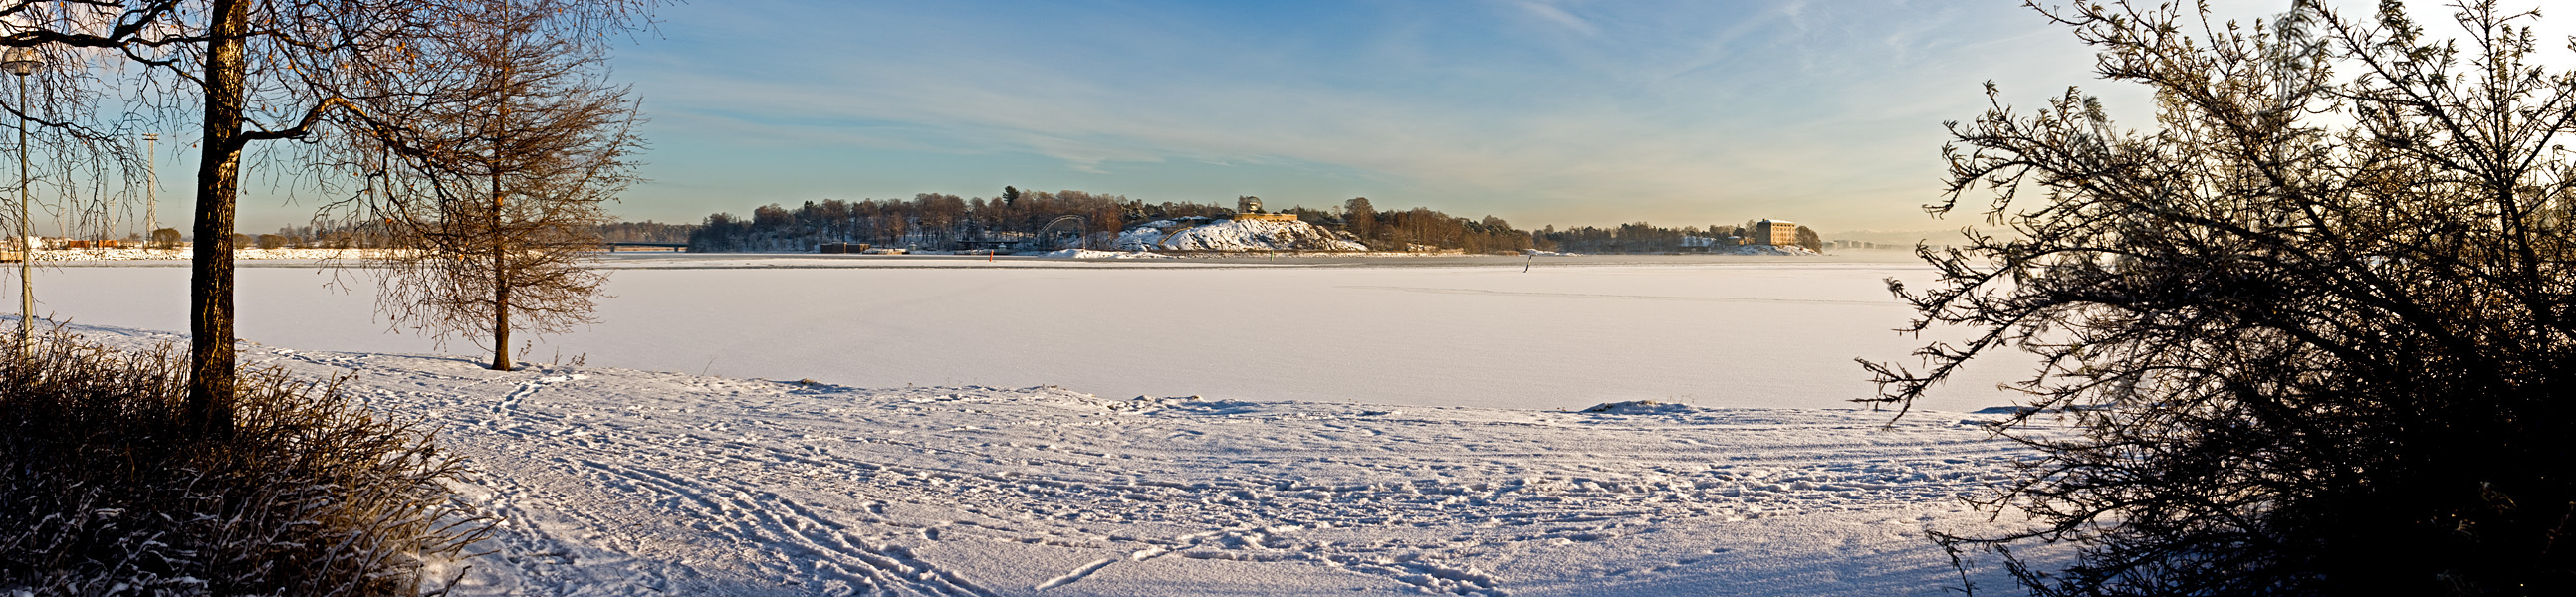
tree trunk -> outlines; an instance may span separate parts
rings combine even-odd
[[[509,372],[514,367],[509,357],[509,330],[510,284],[513,273],[509,268],[506,257],[511,244],[504,223],[505,198],[502,173],[504,138],[512,133],[508,129],[511,69],[505,64],[501,69],[501,91],[497,96],[496,114],[490,134],[494,140],[488,165],[491,177],[492,215],[488,238],[492,251],[494,286],[494,337],[495,357],[491,369]],[[502,39],[502,54],[507,55],[510,38],[505,34]]]
[[[503,214],[504,200],[501,194],[501,177],[495,173],[493,177],[493,216],[490,234],[494,284],[494,339],[495,355],[491,369],[510,372],[514,367],[509,355],[509,338],[510,274],[506,259],[508,244],[503,227]]]
[[[214,0],[210,13],[209,40],[206,56],[203,138],[197,189],[191,293],[191,336],[190,373],[184,416],[203,433],[228,436],[234,426],[232,409],[235,391],[233,233],[241,151],[241,131],[244,121],[245,47],[249,0]]]

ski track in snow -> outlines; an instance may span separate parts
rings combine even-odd
[[[871,389],[540,364],[504,374],[459,357],[307,352],[244,344],[244,363],[281,365],[306,376],[352,375],[345,390],[399,416],[427,418],[474,472],[457,489],[503,523],[481,556],[435,569],[464,578],[453,595],[997,595],[1288,594],[1359,591],[1441,595],[1666,594],[1937,594],[1957,576],[1921,529],[1989,524],[1954,498],[2005,476],[2022,453],[1955,414],[1919,413],[1888,425],[1888,413],[1863,411],[1658,408],[1652,415],[1155,398],[1108,399],[1059,388],[936,387]],[[178,339],[165,333],[77,327],[95,340],[135,344]]]

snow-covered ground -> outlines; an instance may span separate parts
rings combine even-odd
[[[1261,258],[1078,261],[1004,256],[740,255],[617,253],[598,325],[515,349],[521,359],[768,379],[809,379],[856,387],[921,385],[1062,386],[1105,396],[1196,395],[1235,400],[1292,400],[1573,410],[1604,402],[1650,400],[1712,407],[1841,408],[1875,390],[1853,358],[1903,361],[1922,341],[1892,333],[1911,313],[1885,292],[1885,277],[1924,283],[1931,273],[1923,265],[1825,262],[1812,257],[1438,258],[1369,259]],[[352,352],[427,353],[438,347],[415,335],[390,335],[373,314],[372,284],[363,270],[321,270],[308,263],[260,260],[240,269],[239,337],[275,346]],[[186,329],[187,270],[183,262],[119,262],[38,270],[39,311],[80,323],[160,330]],[[2021,372],[2001,366],[1941,388],[1928,408],[1966,411],[2011,402],[1992,386]],[[456,341],[445,352],[475,358],[475,347]],[[14,284],[0,284],[0,305],[14,305]],[[327,288],[335,279],[355,292]]]
[[[1994,528],[1953,497],[2004,476],[2026,453],[1988,437],[1969,411],[2011,403],[1987,378],[1958,386],[1906,419],[1847,407],[1870,388],[1850,358],[1895,359],[1921,342],[1889,333],[1908,313],[1885,294],[1882,278],[1927,279],[1921,266],[1795,258],[1541,258],[1068,260],[1037,258],[631,254],[617,257],[601,326],[534,345],[523,372],[490,372],[467,345],[439,353],[419,337],[382,335],[363,271],[317,270],[310,262],[246,262],[240,273],[244,359],[316,376],[350,375],[349,390],[400,416],[427,418],[476,473],[460,490],[505,521],[485,557],[445,565],[466,575],[457,595],[1305,595],[1346,592],[1451,595],[1937,595],[1959,578],[1922,530]],[[178,340],[185,323],[186,268],[180,261],[51,266],[36,281],[47,312],[91,336],[126,345]]]
[[[347,376],[346,390],[400,416],[428,418],[475,472],[458,490],[503,520],[485,556],[439,566],[464,575],[456,595],[1314,595],[1321,594],[1556,595],[1938,595],[1959,578],[1921,530],[1991,527],[1952,496],[2005,476],[2021,451],[1986,437],[1974,415],[1920,412],[1891,426],[1885,413],[1823,409],[1713,409],[1661,404],[1611,404],[1592,412],[1100,396],[1068,388],[917,387],[873,389],[550,364],[503,374],[458,357],[310,351],[252,344],[242,358],[312,376]],[[173,334],[82,326],[75,331],[126,346],[181,340]]]
[[[1145,259],[1168,258],[1168,256],[1142,251],[1107,251],[1073,248],[1040,253],[1039,256],[1066,259]]]
[[[1779,256],[1810,256],[1819,255],[1818,252],[1803,247],[1792,245],[1741,245],[1722,249],[1718,252],[1734,255]]]
[[[53,249],[36,251],[38,263],[57,261],[70,261],[74,262],[101,261],[184,260],[192,258],[188,248],[156,249],[133,247],[98,249]],[[380,249],[285,248],[267,249],[252,247],[235,249],[234,256],[240,260],[279,260],[360,259]]]

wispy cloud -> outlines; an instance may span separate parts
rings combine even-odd
[[[1594,24],[1569,12],[1557,2],[1542,0],[1517,0],[1509,4],[1540,20],[1561,26],[1567,30],[1587,36],[1599,35],[1601,29]]]
[[[825,151],[836,145],[973,158],[1021,153],[1047,156],[1069,171],[1114,184],[1123,176],[1236,175],[1266,168],[1317,168],[1356,173],[1367,186],[1458,211],[1587,223],[1642,219],[1701,222],[1760,215],[1854,221],[1860,227],[1914,223],[1938,170],[1939,121],[1973,115],[1979,81],[2007,76],[2048,80],[2033,91],[2079,79],[2088,60],[2063,36],[2031,35],[2044,24],[2008,7],[1962,8],[1946,2],[1861,6],[1783,2],[1592,3],[1510,0],[1478,5],[1317,3],[1268,12],[1185,3],[726,6],[715,19],[687,22],[680,51],[654,50],[634,68],[665,124],[703,138],[722,130]],[[836,36],[780,36],[780,16],[855,25]]]

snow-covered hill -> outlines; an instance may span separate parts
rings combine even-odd
[[[1301,221],[1224,220],[1202,223],[1194,221],[1159,220],[1140,225],[1121,234],[1114,244],[1115,248],[1128,250],[1233,251],[1366,251],[1367,247],[1319,227]]]

